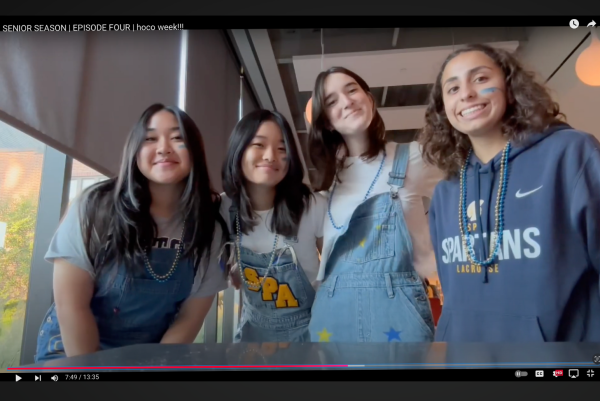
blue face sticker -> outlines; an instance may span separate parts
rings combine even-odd
[[[182,144],[178,147],[181,149],[186,149],[186,145],[184,144]]]
[[[493,93],[499,90],[495,87],[489,87],[491,88],[486,88],[481,90],[479,93],[483,95]]]

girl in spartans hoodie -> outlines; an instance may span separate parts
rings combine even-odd
[[[562,122],[559,108],[542,85],[538,84],[510,53],[481,45],[470,45],[451,54],[443,65],[432,91],[426,115],[426,126],[421,134],[424,158],[444,171],[447,177],[436,187],[429,212],[431,237],[444,298],[443,310],[434,340],[448,342],[600,342],[600,143],[592,136],[574,129]]]

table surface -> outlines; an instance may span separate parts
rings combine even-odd
[[[364,368],[385,369],[514,368],[522,367],[559,368],[596,366],[593,362],[595,355],[600,355],[600,343],[381,343],[234,343],[222,344],[192,344],[180,345],[144,344],[103,351],[87,355],[60,359],[22,366],[29,371],[40,366],[46,371],[54,366],[63,372],[72,367],[89,367],[91,371],[114,371],[126,369],[135,371],[156,370],[149,367],[176,367],[187,370],[191,368],[221,370],[226,366],[231,368],[260,367],[267,369],[296,369],[304,367],[308,369],[339,369],[351,365],[364,365]]]

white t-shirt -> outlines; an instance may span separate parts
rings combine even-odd
[[[292,245],[299,263],[303,269],[309,281],[314,285],[319,267],[319,255],[316,243],[317,239],[323,237],[323,227],[326,214],[327,204],[327,199],[316,192],[310,202],[310,206],[304,213],[301,219],[297,234],[298,242],[290,245]],[[268,253],[272,252],[275,235],[270,229],[271,225],[272,209],[269,210],[256,212],[259,216],[260,220],[249,235],[241,235],[242,246],[256,253]],[[228,224],[228,227],[232,227],[229,221],[229,208],[231,205],[231,200],[223,192],[222,196],[221,213]],[[280,236],[276,249],[280,249],[287,245]]]
[[[77,197],[72,202],[51,241],[45,259],[51,263],[60,258],[90,273],[94,277],[94,269],[85,249],[81,227],[79,211],[81,198]],[[210,262],[205,257],[201,260],[189,298],[196,298],[213,296],[220,291],[227,289],[228,283],[226,278],[219,265],[218,256],[221,245],[222,232],[220,224],[216,221],[211,249]],[[177,249],[181,240],[182,224],[181,219],[155,219],[159,235],[154,239],[153,248],[168,248]],[[117,268],[116,264],[107,268],[107,271]]]
[[[437,271],[423,198],[431,199],[435,186],[443,177],[443,173],[435,167],[424,162],[422,158],[420,145],[414,141],[410,145],[410,153],[404,186],[398,191],[407,225],[412,241],[414,261],[414,268],[421,277],[437,281]],[[337,226],[347,225],[353,212],[362,202],[379,168],[383,156],[381,153],[377,158],[369,162],[365,162],[359,157],[347,157],[345,166],[349,166],[339,174],[342,183],[336,185],[331,207],[331,211],[334,221]],[[388,180],[393,165],[397,143],[389,142],[386,146],[386,159],[380,175],[369,197],[390,191]],[[322,281],[324,277],[326,262],[341,231],[334,228],[328,218],[324,226],[324,241],[319,272],[317,280]],[[323,192],[328,197],[331,192]]]

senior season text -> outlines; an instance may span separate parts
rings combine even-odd
[[[133,24],[39,24],[35,25],[29,24],[24,24],[20,25],[3,25],[2,28],[3,32],[93,32],[116,31],[130,31],[134,30]]]

